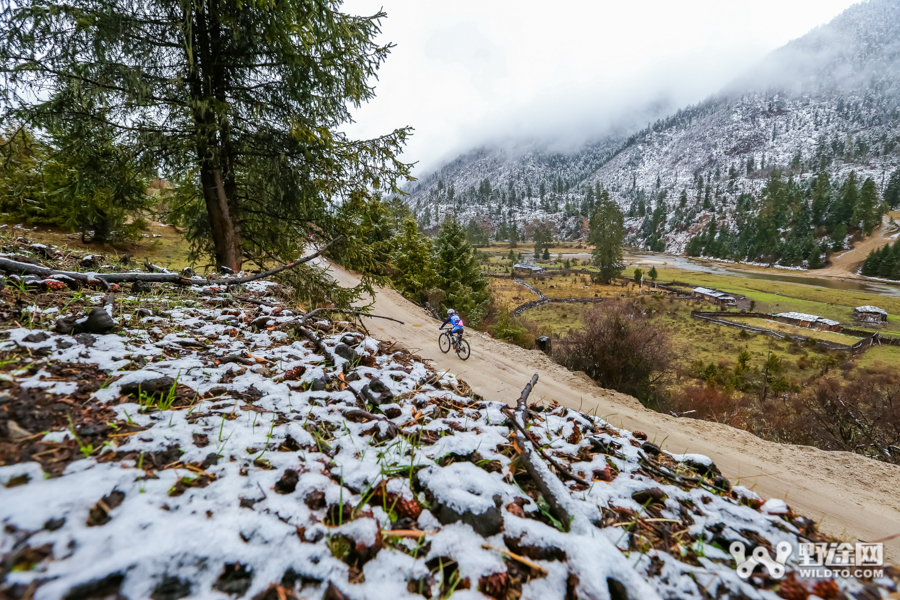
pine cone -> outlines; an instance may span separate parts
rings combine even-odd
[[[400,518],[409,518],[415,521],[421,515],[422,510],[418,503],[413,499],[402,498],[396,503],[395,510]]]
[[[300,378],[306,372],[306,367],[302,366],[298,366],[288,370],[284,374],[281,381],[294,381]]]

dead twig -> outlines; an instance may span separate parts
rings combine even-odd
[[[543,567],[537,564],[529,559],[505,549],[493,546],[489,544],[482,544],[482,548],[496,551],[525,565],[540,572],[546,576],[549,572]]]

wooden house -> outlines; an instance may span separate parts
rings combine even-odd
[[[735,303],[735,298],[727,293],[714,289],[702,287],[697,287],[692,290],[695,297],[701,298],[705,300],[723,307],[726,306],[733,306]]]
[[[871,305],[855,307],[852,314],[853,320],[861,323],[878,325],[887,321],[888,317],[887,311]]]
[[[816,329],[827,331],[842,332],[842,326],[840,322],[814,315],[796,312],[786,312],[773,315],[773,320],[784,323],[794,325],[800,327]]]

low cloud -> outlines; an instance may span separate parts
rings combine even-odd
[[[762,0],[751,6],[707,0],[676,3],[646,0],[632,3],[575,1],[555,10],[535,0],[438,3],[404,0],[385,0],[382,40],[397,44],[376,81],[377,98],[356,112],[357,123],[347,128],[351,135],[368,138],[408,124],[416,129],[403,158],[417,163],[416,174],[423,174],[471,148],[499,144],[514,148],[537,143],[563,151],[615,132],[627,132],[722,89],[778,47],[835,16],[851,4],[851,0],[824,0],[788,3]],[[358,14],[373,14],[383,5],[369,0],[350,0],[343,9]]]

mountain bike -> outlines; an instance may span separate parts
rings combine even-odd
[[[445,331],[439,335],[439,344],[440,350],[444,353],[448,353],[452,347],[453,348],[461,360],[467,360],[470,355],[470,347],[467,341],[460,336],[452,335],[447,331]]]

